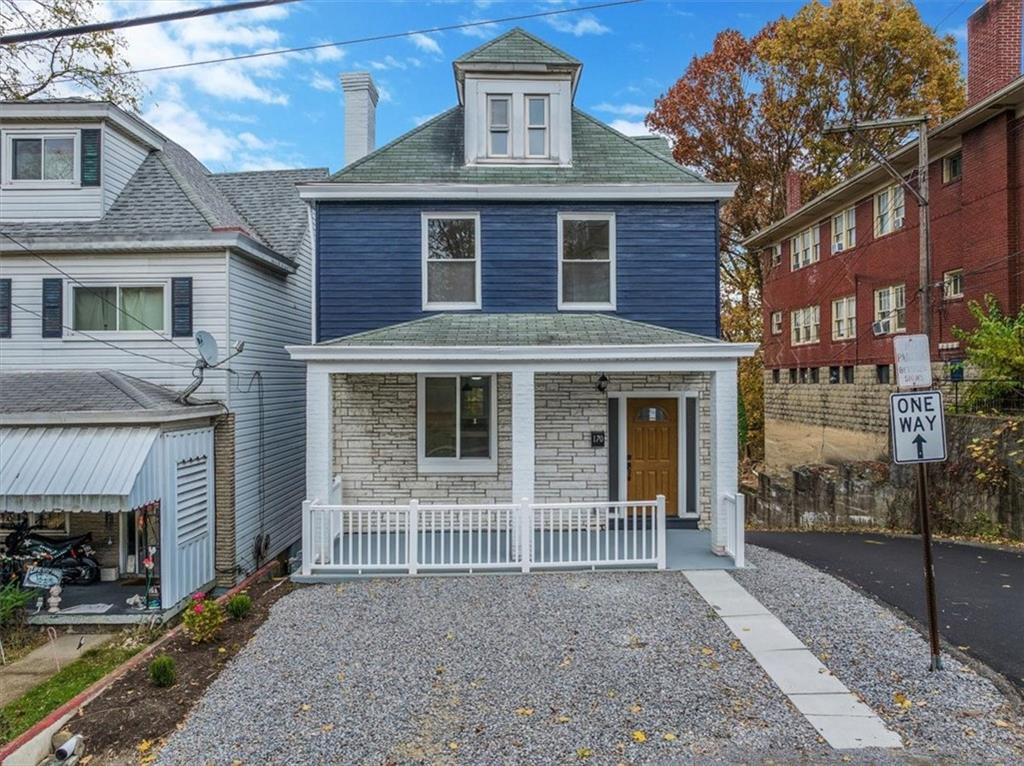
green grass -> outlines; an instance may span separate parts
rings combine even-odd
[[[78,694],[138,652],[142,647],[128,649],[117,646],[106,645],[87,650],[78,659],[62,668],[58,673],[0,709],[0,743],[9,741],[43,718],[49,713]]]

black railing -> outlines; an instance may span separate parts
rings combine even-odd
[[[1024,380],[1018,380],[987,378],[964,378],[943,381],[943,388],[951,389],[952,395],[947,403],[955,413],[981,413],[1024,414]]]

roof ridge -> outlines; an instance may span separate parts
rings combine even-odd
[[[328,177],[327,181],[333,181],[343,174],[365,163],[391,147],[421,132],[455,111],[462,107],[457,104],[420,124],[411,130],[400,135],[396,138],[347,165]]]
[[[634,138],[625,134],[579,108],[573,105],[573,111],[607,131],[626,140],[632,145],[636,147],[665,164],[677,170],[692,176],[700,183],[711,183],[708,179],[646,146],[634,140]]]
[[[151,409],[161,404],[133,384],[139,380],[120,372],[112,370],[98,370],[97,374],[106,381],[145,409]]]
[[[311,167],[289,168],[283,168],[256,170],[230,171],[210,173],[210,177],[219,178],[227,176],[232,176],[262,174],[293,173],[303,172],[322,171],[329,174],[329,167],[321,166],[309,166]]]
[[[201,199],[192,186],[168,159],[163,149],[155,151],[157,158],[172,177],[193,206],[212,229],[218,227],[219,223],[212,211]]]
[[[426,322],[441,317],[448,317],[452,316],[451,312],[439,312],[415,319],[375,328],[319,342],[317,345],[325,344],[329,345],[341,340],[347,340],[359,338],[378,333],[383,330],[389,330],[398,327],[403,327]]]
[[[455,59],[452,64],[462,63],[499,42],[515,34],[520,34],[524,36],[555,54],[564,58],[570,63],[581,64],[579,60],[542,39],[532,34],[520,26],[516,26],[504,33],[474,48]]]

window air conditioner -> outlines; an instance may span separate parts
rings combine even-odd
[[[903,227],[904,223],[904,217],[898,217],[894,219],[894,229],[899,229]]]
[[[844,251],[844,242],[834,242],[832,246],[832,252],[833,254]]]
[[[872,329],[874,335],[878,336],[888,334],[891,332],[891,327],[892,323],[890,318],[886,318],[873,322]]]

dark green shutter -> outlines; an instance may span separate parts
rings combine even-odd
[[[81,155],[80,166],[80,178],[82,186],[99,186],[101,181],[101,129],[82,129],[80,144]]]
[[[59,278],[43,278],[42,283],[42,338],[60,338],[63,334],[63,281]]]
[[[10,338],[12,334],[11,325],[11,290],[12,282],[10,278],[0,279],[0,338]]]
[[[172,337],[188,337],[193,334],[192,277],[173,278],[171,288],[172,312]]]

